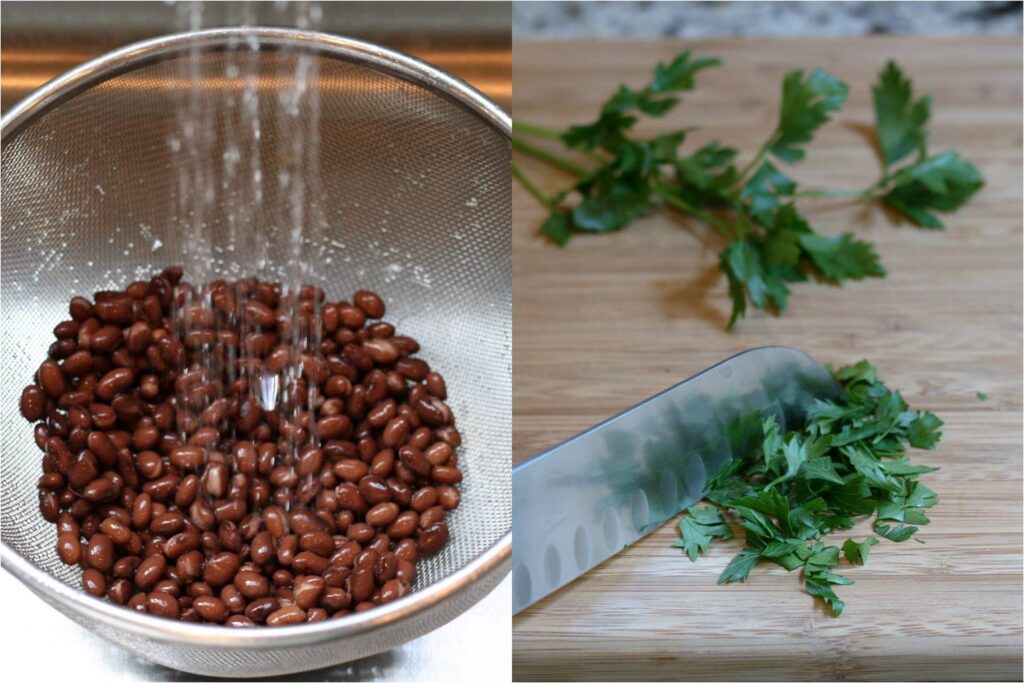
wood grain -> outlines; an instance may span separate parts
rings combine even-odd
[[[879,167],[863,131],[872,121],[870,85],[887,57],[894,57],[912,76],[918,91],[934,95],[931,147],[958,149],[982,170],[988,186],[937,233],[894,224],[881,210],[836,202],[804,202],[802,208],[820,232],[853,232],[875,243],[890,276],[841,287],[796,284],[784,318],[753,312],[730,334],[723,329],[729,311],[725,285],[717,270],[718,238],[702,224],[657,214],[616,235],[577,237],[563,250],[535,236],[545,212],[518,184],[514,192],[514,460],[518,462],[738,351],[763,344],[790,344],[834,365],[869,358],[915,408],[933,410],[947,422],[940,448],[916,459],[943,468],[925,480],[942,497],[918,543],[877,545],[867,566],[843,569],[857,584],[840,589],[847,611],[835,620],[800,589],[799,578],[777,567],[758,567],[747,584],[718,587],[715,579],[738,548],[737,542],[720,544],[694,565],[669,546],[678,535],[671,523],[514,619],[514,678],[519,679],[1021,679],[1022,673],[1022,298],[1021,39],[966,39],[873,38],[788,41],[719,40],[688,43],[516,43],[513,51],[515,118],[558,127],[589,120],[616,83],[644,83],[654,62],[686,48],[724,58],[726,66],[698,77],[699,86],[664,126],[705,125],[692,139],[694,146],[718,137],[751,154],[774,125],[781,77],[788,69],[821,65],[852,85],[849,104],[814,142],[806,162],[790,169],[796,178],[822,188],[861,188],[875,179]],[[516,159],[546,190],[558,189],[569,179],[523,156]],[[862,539],[870,530],[863,524],[851,534]]]

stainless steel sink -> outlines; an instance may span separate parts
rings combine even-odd
[[[508,110],[511,102],[511,2],[323,2],[319,30],[366,40],[411,54],[469,82]],[[175,7],[164,2],[83,2],[3,2],[0,17],[0,110],[4,111],[44,82],[85,61],[120,46],[146,38],[184,30]],[[238,24],[243,2],[210,2],[203,6],[203,28]],[[289,26],[291,12],[276,2],[253,2],[257,23],[267,26]]]

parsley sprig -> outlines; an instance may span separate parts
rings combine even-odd
[[[720,269],[728,279],[732,307],[729,328],[746,313],[748,305],[780,314],[787,308],[791,284],[811,280],[833,284],[886,275],[873,245],[850,234],[827,235],[817,232],[797,209],[797,199],[843,198],[881,203],[916,226],[938,230],[944,226],[936,214],[954,212],[984,184],[978,170],[954,151],[928,153],[926,127],[932,105],[929,97],[914,98],[911,83],[893,61],[888,62],[873,89],[877,143],[882,174],[866,188],[855,190],[804,190],[778,166],[802,161],[813,136],[847,102],[848,86],[822,69],[790,71],[783,79],[777,126],[743,169],[737,167],[738,150],[715,141],[687,153],[683,150],[690,127],[647,138],[634,135],[634,127],[644,118],[662,118],[680,104],[679,94],[693,90],[699,72],[721,64],[717,58],[697,57],[687,50],[669,62],[656,65],[651,81],[639,90],[623,85],[605,102],[595,122],[558,131],[517,121],[512,142],[517,149],[576,177],[572,185],[552,195],[544,194],[514,163],[514,175],[550,213],[540,233],[562,246],[576,233],[605,233],[621,229],[656,207],[667,207],[710,224],[726,242],[719,256]],[[557,140],[584,159],[580,162],[560,156],[533,142],[532,138]]]
[[[721,573],[719,584],[744,580],[760,561],[774,562],[790,571],[801,570],[806,592],[824,601],[838,617],[845,606],[832,587],[854,583],[836,572],[840,564],[840,551],[850,565],[864,565],[878,538],[847,539],[841,548],[824,541],[832,531],[852,528],[859,518],[874,515],[873,530],[879,536],[898,543],[907,540],[930,521],[924,511],[938,503],[938,496],[917,478],[938,468],[911,464],[906,448],[931,449],[940,440],[942,421],[930,412],[911,411],[899,393],[885,386],[867,361],[833,372],[841,388],[838,398],[817,401],[809,408],[807,425],[783,435],[774,417],[764,419],[762,449],[750,459],[735,460],[708,483],[704,498],[714,505],[692,505],[678,523],[682,539],[676,543],[693,562],[717,539],[733,538],[732,521],[744,530],[745,546]]]

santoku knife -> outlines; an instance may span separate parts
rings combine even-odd
[[[787,347],[762,347],[740,353],[656,395],[520,465],[513,469],[513,612],[520,611],[574,580],[702,498],[706,482],[732,458],[747,456],[760,440],[763,418],[774,415],[782,428],[802,422],[806,406],[816,398],[832,397],[838,390],[829,372],[807,354]]]

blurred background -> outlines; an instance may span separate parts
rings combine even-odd
[[[921,35],[1014,35],[1022,29],[1022,2],[989,1],[985,2],[588,2],[515,2],[513,12],[513,33],[516,38],[556,39],[593,38],[808,37],[857,36],[874,34]]]
[[[319,4],[322,15],[318,25],[321,31],[367,40],[414,55],[469,82],[507,109],[511,100],[511,2],[325,2]],[[0,6],[0,109],[5,110],[48,80],[86,60],[135,41],[187,29],[181,18],[182,3],[146,1],[112,2],[3,2]],[[285,2],[208,2],[202,4],[202,27],[238,25],[244,11],[252,11],[258,24],[266,26],[293,26],[294,13]]]

